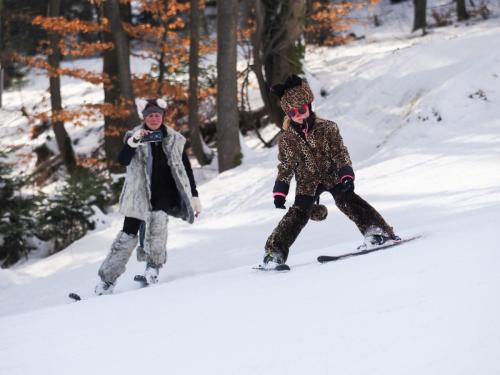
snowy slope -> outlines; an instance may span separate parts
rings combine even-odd
[[[496,374],[500,373],[500,301],[500,255],[495,234],[500,210],[500,55],[500,26],[497,19],[475,25],[441,29],[424,38],[366,40],[341,48],[308,50],[307,73],[316,91],[318,115],[337,120],[354,159],[357,192],[378,208],[401,236],[423,233],[423,239],[389,250],[328,265],[315,264],[315,256],[326,253],[337,254],[352,250],[362,239],[353,225],[335,209],[332,197],[321,197],[331,213],[325,222],[309,223],[292,249],[289,263],[294,270],[286,274],[260,274],[250,268],[260,260],[265,239],[284,212],[273,208],[270,192],[275,177],[276,149],[262,150],[249,140],[243,165],[203,184],[199,190],[206,211],[194,226],[172,220],[169,242],[169,260],[157,287],[138,290],[131,278],[143,268],[133,259],[120,280],[114,295],[70,303],[65,295],[72,290],[89,297],[97,278],[96,272],[123,220],[117,214],[108,226],[95,231],[57,255],[8,270],[0,270],[0,374],[133,374],[144,373],[201,374]],[[320,98],[319,88],[327,89],[328,97]]]

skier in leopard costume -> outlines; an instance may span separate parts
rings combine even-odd
[[[279,84],[272,87],[271,91],[280,98],[280,105],[286,115],[279,141],[279,161],[277,178],[273,190],[275,208],[284,209],[291,179],[294,175],[297,183],[294,202],[267,240],[265,247],[264,268],[273,268],[277,265],[285,263],[288,257],[289,249],[309,220],[321,221],[325,219],[328,213],[326,207],[317,203],[321,194],[326,191],[332,194],[337,207],[356,225],[365,238],[364,247],[375,246],[400,239],[375,209],[354,192],[354,172],[348,151],[344,144],[336,123],[317,117],[312,110],[313,94],[306,80],[294,75],[286,80],[284,84]]]

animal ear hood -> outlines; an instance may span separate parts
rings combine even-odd
[[[288,77],[283,84],[278,84],[274,85],[271,87],[271,91],[281,99],[287,90],[291,89],[298,86],[301,86],[303,80],[298,76],[294,74]]]
[[[137,108],[139,113],[142,113],[148,103],[145,99],[137,99],[136,102]]]
[[[160,113],[163,116],[167,107],[167,102],[161,98],[156,99],[137,99],[136,104],[139,112],[142,114],[143,118],[154,112]]]
[[[166,109],[167,107],[167,103],[164,99],[160,98],[156,100],[156,102],[158,106],[159,107],[163,109]]]
[[[278,84],[271,87],[271,91],[279,97],[282,110],[287,114],[292,109],[300,106],[304,104],[310,104],[315,99],[307,80],[303,79],[296,75],[292,75],[287,78],[283,84]]]
[[[291,89],[298,86],[301,86],[303,81],[299,76],[295,75],[290,75],[292,76],[288,77],[284,84],[285,88],[285,90]]]
[[[270,91],[281,99],[285,92],[285,86],[282,84],[276,84],[272,86]]]

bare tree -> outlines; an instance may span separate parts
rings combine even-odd
[[[125,99],[127,103],[127,108],[131,114],[124,120],[107,116],[105,118],[105,151],[109,170],[114,173],[122,172],[123,168],[117,162],[118,155],[123,145],[122,139],[124,131],[138,125],[140,121],[134,101],[133,87],[132,83],[130,65],[130,49],[128,37],[123,29],[121,22],[127,20],[128,16],[126,6],[120,6],[118,0],[107,0],[102,3],[101,13],[110,21],[110,33],[103,33],[102,39],[107,42],[113,42],[115,46],[114,49],[104,52],[103,72],[107,74],[111,80],[111,85],[104,85],[105,102],[117,105],[121,99]]]
[[[0,56],[0,109],[2,106],[2,100],[4,85],[4,71],[3,65],[2,61],[4,57]],[[0,51],[4,50],[3,49],[3,36],[2,32],[3,28],[3,16],[2,18],[3,10],[3,0],[0,0]]]
[[[457,13],[458,19],[459,21],[463,21],[469,19],[470,17],[469,13],[467,12],[465,0],[456,0],[457,6]]]
[[[217,139],[219,170],[221,172],[232,168],[240,164],[242,159],[239,137],[239,122],[237,92],[237,71],[236,67],[237,59],[237,33],[238,11],[238,1],[232,0],[218,0],[217,3]]]
[[[269,94],[269,87],[273,84],[281,82],[290,75],[302,73],[302,60],[304,56],[304,47],[300,40],[304,27],[306,8],[306,0],[256,0],[255,5],[256,31],[252,38],[254,64],[253,69],[258,80],[262,98],[273,122],[280,126],[283,121],[283,115],[277,99]]]
[[[158,84],[157,94],[160,98],[162,95],[163,82],[164,82],[167,71],[165,61],[166,53],[162,45],[160,49],[161,50],[157,60],[158,64],[158,78],[157,80]],[[164,27],[164,31],[161,37],[161,44],[168,43],[167,39],[169,30],[169,21],[162,18],[161,21]],[[169,8],[169,0],[163,0],[163,6],[165,10]]]
[[[140,122],[136,109],[135,111],[133,88],[131,76],[130,61],[130,50],[128,37],[122,26],[122,19],[119,2],[118,0],[106,0],[104,3],[104,8],[105,16],[109,19],[110,23],[111,35],[114,43],[117,56],[118,74],[118,78],[121,95],[128,101],[129,101],[134,110],[127,120],[130,128]]]
[[[413,0],[414,6],[414,20],[413,31],[415,31],[421,29],[424,35],[425,33],[426,35],[426,26],[427,28],[426,20],[427,0]]]
[[[200,130],[198,110],[199,106],[198,97],[199,56],[200,26],[200,19],[199,0],[191,0],[190,19],[190,35],[189,68],[189,86],[188,109],[188,120],[190,131],[190,137],[192,149],[194,154],[201,165],[205,165],[210,163],[211,159],[205,152]]]
[[[64,122],[59,120],[52,120],[52,125],[58,147],[64,164],[67,170],[71,175],[76,171],[76,161],[74,152],[70,138],[64,126]],[[56,74],[51,74],[49,79],[50,83],[50,97],[52,114],[62,111],[62,106],[61,89],[60,76]],[[48,62],[53,69],[56,70],[60,68],[60,59],[59,42],[60,38],[58,34],[54,32],[49,32],[48,37],[51,50],[48,55]],[[58,17],[60,13],[61,0],[50,0],[48,10],[48,17]]]

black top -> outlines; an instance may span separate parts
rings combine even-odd
[[[154,210],[167,210],[180,204],[180,196],[168,162],[166,154],[163,151],[161,142],[153,142],[148,145],[151,149],[153,159],[151,181],[151,203]],[[192,168],[185,149],[182,155],[182,159],[190,184],[192,196],[197,198],[198,194]],[[121,165],[128,166],[135,154],[136,150],[125,143],[119,155],[118,159]]]
[[[302,138],[306,139],[305,135],[310,132],[311,132],[315,124],[316,115],[310,108],[310,116],[304,120],[305,121],[301,124],[291,120],[290,121],[291,126],[293,127]]]

